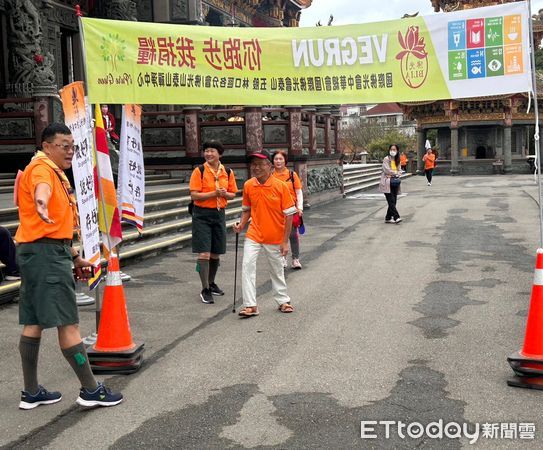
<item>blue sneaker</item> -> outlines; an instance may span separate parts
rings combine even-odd
[[[113,406],[122,402],[123,398],[122,393],[113,393],[100,382],[98,382],[98,386],[96,390],[90,391],[82,387],[78,399],[77,397],[76,403],[84,407],[103,406]]]
[[[26,391],[21,391],[21,400],[19,406],[20,410],[21,409],[27,410],[35,408],[40,405],[52,404],[60,401],[62,397],[61,392],[50,392],[46,390],[43,386],[39,385],[37,393],[33,395]]]

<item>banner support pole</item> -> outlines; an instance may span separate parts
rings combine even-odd
[[[537,174],[538,194],[539,217],[540,223],[540,236],[539,247],[543,249],[543,211],[542,207],[543,203],[540,168],[541,162],[541,155],[539,129],[539,119],[538,96],[535,60],[535,53],[536,49],[534,44],[531,1],[527,0],[529,8],[529,45],[531,56],[532,88],[534,99],[535,129],[534,137],[536,161],[535,162],[535,169]]]

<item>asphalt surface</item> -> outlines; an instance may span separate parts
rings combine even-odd
[[[124,393],[126,401],[111,409],[83,410],[75,405],[79,384],[58,349],[54,329],[44,333],[39,365],[40,383],[64,394],[62,402],[30,411],[17,410],[22,380],[18,350],[17,305],[0,308],[0,444],[1,448],[94,449],[172,448],[195,449],[251,448],[314,449],[379,448],[470,448],[469,438],[448,429],[451,438],[411,437],[393,427],[388,438],[382,425],[373,425],[376,439],[362,438],[361,421],[401,421],[406,424],[457,423],[473,433],[479,427],[478,448],[543,448],[543,419],[540,412],[543,392],[511,388],[505,383],[513,374],[505,358],[522,346],[539,236],[537,188],[530,176],[488,177],[436,177],[430,188],[421,176],[404,180],[398,206],[403,224],[384,224],[386,201],[376,190],[305,212],[306,234],[301,241],[303,271],[288,271],[289,292],[296,310],[293,314],[280,314],[271,297],[264,258],[258,274],[260,317],[242,320],[232,313],[234,257],[234,236],[230,236],[228,253],[223,260],[217,280],[227,293],[212,306],[199,302],[199,283],[193,256],[188,248],[127,267],[134,280],[124,284],[134,340],[146,342],[145,364],[136,375],[106,377],[107,385]],[[95,322],[92,305],[80,309],[82,335],[91,334]],[[483,436],[483,426],[493,431],[495,437]]]

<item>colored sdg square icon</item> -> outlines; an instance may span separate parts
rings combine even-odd
[[[485,18],[485,43],[487,47],[503,46],[503,17],[496,17],[492,18]]]
[[[491,47],[486,49],[486,76],[490,77],[495,76],[499,76],[504,75],[504,54],[503,47]]]
[[[486,76],[485,63],[485,49],[476,49],[474,50],[468,50],[467,55],[467,62],[468,78],[472,79],[477,78],[483,78]]]
[[[462,80],[467,78],[467,61],[466,50],[460,51],[453,51],[449,52],[449,80]]]
[[[510,45],[504,47],[504,58],[505,74],[520,74],[524,72],[522,45]]]
[[[481,48],[485,46],[485,23],[484,19],[473,19],[471,20],[467,20],[467,48]]]
[[[455,21],[448,23],[448,47],[449,51],[454,51],[461,50],[466,48],[466,21]]]
[[[504,45],[516,44],[520,44],[522,41],[522,21],[520,15],[512,15],[504,17]]]

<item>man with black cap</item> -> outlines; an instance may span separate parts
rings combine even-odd
[[[245,238],[242,271],[243,307],[239,313],[240,317],[251,317],[259,314],[256,301],[256,265],[259,252],[263,248],[269,264],[273,295],[279,306],[279,311],[286,313],[293,312],[294,308],[290,303],[285,280],[282,257],[288,255],[289,240],[292,224],[292,219],[297,210],[293,199],[286,184],[271,176],[273,166],[268,152],[264,151],[249,154],[252,178],[245,183],[243,192],[242,215],[239,223],[234,226],[234,231],[239,234],[251,218],[251,222]]]

